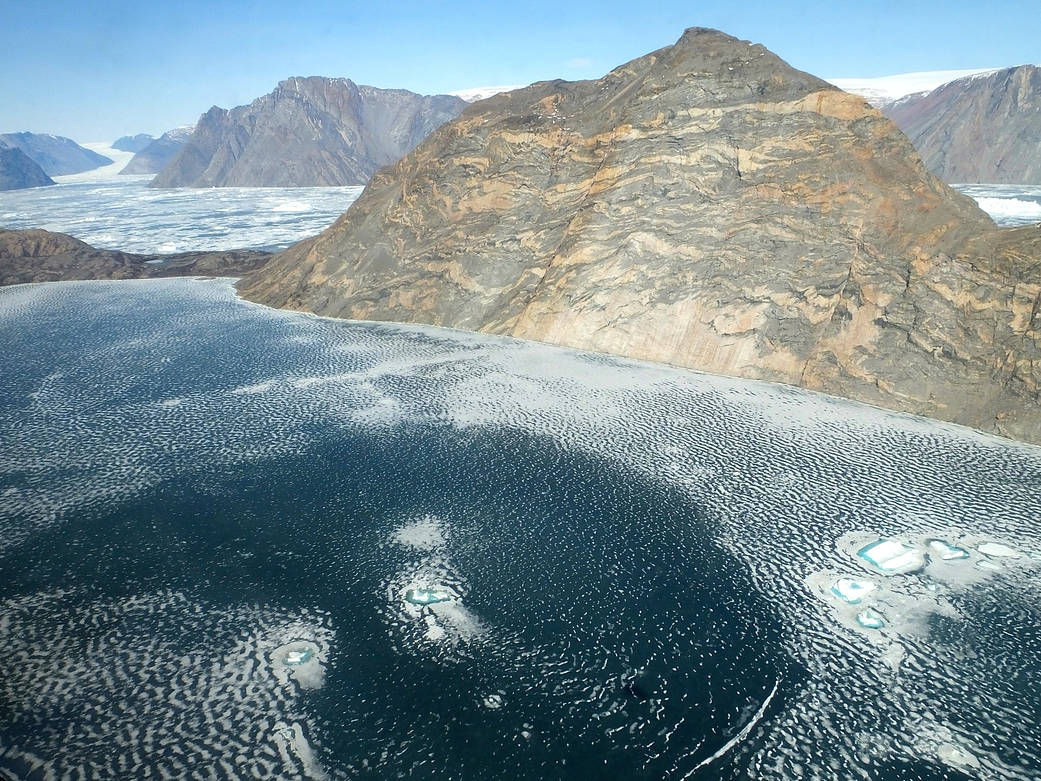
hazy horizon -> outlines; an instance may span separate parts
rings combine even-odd
[[[490,85],[527,84],[538,80],[595,78],[629,60],[674,42],[686,27],[705,25],[764,45],[796,67],[825,78],[865,78],[920,71],[991,68],[1041,61],[1041,27],[1034,3],[952,4],[838,4],[810,0],[796,4],[749,2],[737,6],[713,0],[697,7],[671,0],[650,8],[623,2],[554,4],[538,2],[502,7],[460,2],[446,9],[416,2],[397,3],[392,8],[314,0],[293,7],[265,0],[210,5],[194,0],[178,4],[134,4],[120,0],[97,7],[60,0],[9,7],[0,35],[0,61],[7,77],[0,86],[0,132],[30,131],[67,136],[89,143],[145,132],[154,135],[194,121],[211,106],[233,107],[251,102],[289,76],[347,77],[360,84],[434,94]]]

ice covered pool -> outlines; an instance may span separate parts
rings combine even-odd
[[[783,387],[733,380],[528,343],[429,328],[344,322],[267,309],[237,300],[227,280],[35,284],[0,291],[0,645],[0,775],[12,778],[349,778],[858,779],[1037,779],[1041,773],[1041,449]]]

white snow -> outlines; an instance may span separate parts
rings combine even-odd
[[[289,200],[280,203],[272,208],[272,211],[276,212],[299,213],[309,211],[313,207],[309,204],[298,200]]]
[[[1013,198],[976,197],[977,204],[994,219],[1005,218],[1020,220],[1036,220],[1041,221],[1041,203]]]
[[[115,178],[126,165],[134,155],[134,153],[112,148],[109,142],[87,142],[79,145],[111,159],[113,163],[76,174],[51,177],[58,183],[93,182],[106,180]]]
[[[976,549],[987,556],[997,557],[1020,558],[1019,552],[1008,546],[998,543],[989,542],[979,545]]]
[[[884,620],[881,614],[870,608],[869,608],[857,614],[856,619],[859,624],[865,628],[878,629],[884,626]]]
[[[862,597],[876,588],[875,584],[869,581],[860,581],[849,578],[841,578],[831,587],[834,594],[850,604],[858,603]]]
[[[874,565],[882,571],[887,573],[906,572],[916,569],[924,564],[924,559],[918,551],[905,545],[896,539],[884,539],[863,548],[858,552],[860,556]]]
[[[882,106],[913,94],[929,92],[944,84],[962,78],[993,73],[1001,68],[978,68],[916,72],[869,78],[827,78],[828,82],[844,90],[861,96],[877,107]]]
[[[954,546],[942,540],[934,539],[929,542],[929,549],[941,559],[947,561],[968,558],[968,553],[964,549]]]
[[[489,86],[468,88],[447,93],[447,94],[459,97],[468,102],[476,102],[500,93],[520,89],[528,85],[500,85],[498,86]]]

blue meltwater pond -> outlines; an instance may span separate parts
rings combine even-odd
[[[12,778],[577,778],[1035,779],[1041,771],[1041,449],[802,391],[493,337],[424,327],[337,321],[267,309],[237,300],[229,280],[180,280],[32,285],[0,289],[0,750],[0,775]]]

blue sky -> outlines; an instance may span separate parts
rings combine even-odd
[[[66,135],[81,141],[111,140],[124,133],[157,133],[194,120],[213,104],[228,107],[250,102],[290,75],[346,76],[360,83],[432,93],[484,85],[519,84],[549,78],[593,78],[628,60],[675,41],[687,26],[708,26],[763,44],[797,67],[823,77],[878,76],[904,72],[1041,63],[1041,7],[1036,0],[858,2],[648,2],[644,0],[584,2],[333,2],[329,0],[204,2],[194,0],[63,2],[55,0],[5,0],[0,27],[0,132],[26,130]]]

